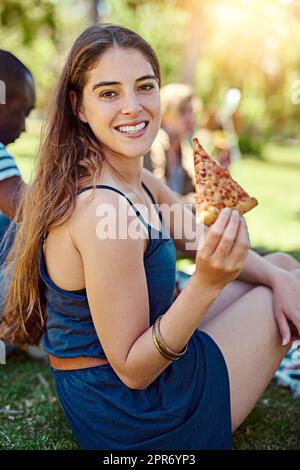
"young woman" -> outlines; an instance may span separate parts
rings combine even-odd
[[[214,225],[201,237],[203,226],[196,227],[201,242],[196,253],[196,271],[181,294],[173,301],[175,274],[175,246],[184,251],[195,223],[193,213],[185,208],[169,189],[143,168],[143,155],[148,152],[160,126],[159,65],[153,49],[139,36],[126,28],[114,25],[97,25],[87,29],[75,42],[60,78],[45,141],[40,154],[35,178],[26,193],[16,220],[20,224],[8,261],[11,278],[10,288],[7,294],[1,335],[5,340],[23,345],[36,344],[43,332],[44,345],[50,357],[58,395],[66,416],[81,447],[86,449],[230,449],[232,444],[231,434],[247,416],[268,384],[290,345],[292,323],[300,331],[299,265],[294,259],[283,254],[275,254],[264,260],[250,251],[246,226],[237,213],[224,210]],[[132,236],[105,236],[99,217],[103,208],[111,210],[119,227],[125,228],[120,220],[124,208],[129,209],[125,227]],[[175,238],[177,227],[173,217],[168,218],[167,207],[179,206],[184,219],[184,236]],[[163,209],[149,218],[154,202]],[[279,332],[284,338],[283,346]]]

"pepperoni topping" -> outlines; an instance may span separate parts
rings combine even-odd
[[[218,177],[220,178],[225,177],[227,176],[228,172],[223,168],[219,166],[216,166],[212,168],[213,173]]]

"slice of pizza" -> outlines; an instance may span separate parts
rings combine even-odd
[[[250,197],[236,181],[232,179],[228,171],[211,158],[205,150],[200,144],[197,138],[193,138],[193,150],[195,171],[196,183],[196,220],[205,224],[210,225],[215,222],[221,210],[226,207],[237,210],[241,215],[249,211],[258,204],[256,198]]]

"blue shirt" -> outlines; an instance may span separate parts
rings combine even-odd
[[[0,143],[0,181],[2,181],[11,177],[16,176],[22,176],[13,156],[8,153],[4,144]]]

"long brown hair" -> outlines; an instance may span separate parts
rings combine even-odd
[[[83,90],[87,80],[87,73],[104,52],[113,47],[134,48],[141,52],[147,61],[152,65],[154,73],[160,85],[161,80],[159,62],[150,45],[136,33],[124,27],[112,24],[92,25],[81,34],[74,44],[68,57],[55,92],[45,130],[45,136],[38,155],[34,179],[23,194],[13,223],[17,224],[17,231],[14,242],[7,258],[5,276],[9,281],[3,311],[3,321],[0,328],[0,337],[8,343],[13,343],[23,348],[31,344],[37,344],[45,328],[46,312],[42,281],[39,274],[38,251],[40,240],[44,233],[66,222],[74,210],[77,190],[88,184],[95,185],[101,171],[101,143],[97,141],[88,124],[81,122],[72,109],[70,98],[70,90],[76,91],[78,105],[81,101]],[[10,238],[12,228],[7,234],[6,241]]]

